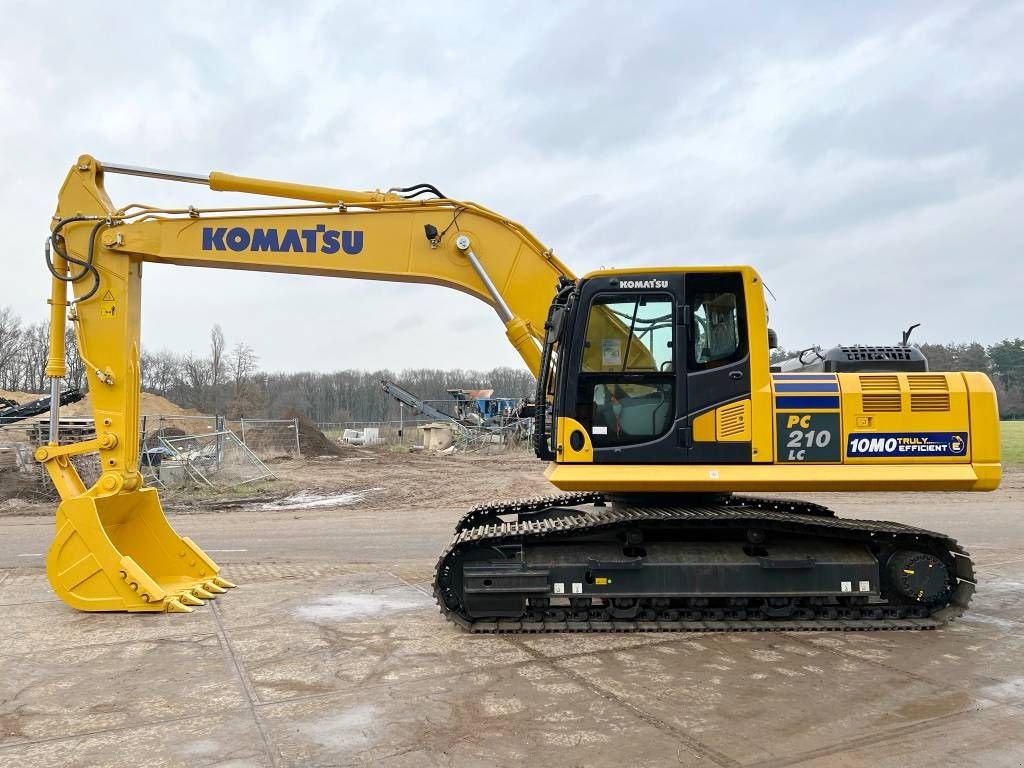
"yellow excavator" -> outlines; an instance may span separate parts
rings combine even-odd
[[[460,290],[491,305],[538,384],[534,447],[559,495],[506,502],[487,500],[464,515],[436,566],[434,592],[443,615],[471,631],[758,629],[918,629],[938,626],[965,610],[975,587],[969,555],[948,536],[896,523],[843,519],[818,504],[744,494],[771,491],[985,491],[997,488],[1001,477],[997,407],[993,385],[983,374],[891,371],[779,373],[769,367],[770,332],[761,277],[749,266],[683,266],[600,270],[578,278],[524,227],[478,204],[451,199],[429,184],[366,193],[215,173],[189,174],[105,163],[84,155],[71,168],[59,195],[45,254],[52,278],[49,375],[56,404],[64,369],[65,318],[71,319],[87,371],[96,428],[95,440],[59,445],[57,408],[51,411],[50,440],[37,453],[61,496],[46,572],[56,594],[71,607],[89,611],[188,611],[234,586],[196,543],[171,529],[154,488],[145,487],[139,471],[140,317],[143,266],[145,262],[437,284]],[[114,206],[103,187],[105,174],[126,174],[263,196],[260,206],[222,208]],[[87,489],[70,459],[98,452],[102,475]]]

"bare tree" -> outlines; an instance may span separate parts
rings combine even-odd
[[[47,380],[45,374],[49,353],[49,334],[48,323],[35,323],[25,328],[21,350],[22,386],[27,390],[34,392],[42,392],[47,387]]]
[[[22,326],[21,319],[10,308],[4,307],[0,309],[0,388],[11,390],[19,389],[19,382],[18,359],[20,355],[22,339]]]
[[[244,342],[238,342],[233,346],[229,360],[231,365],[231,375],[234,387],[234,397],[238,397],[245,383],[258,369],[258,357],[252,347]]]
[[[73,325],[68,325],[65,334],[65,359],[66,373],[64,379],[66,387],[74,389],[82,389],[85,383],[85,365],[81,358],[76,334]]]
[[[142,388],[148,391],[160,394],[166,394],[174,388],[183,384],[184,374],[184,363],[182,358],[166,349],[154,352],[144,349],[140,357]]]
[[[197,357],[190,353],[182,359],[182,370],[184,383],[190,390],[188,398],[191,402],[187,404],[205,411],[209,405],[208,395],[211,378],[211,368],[207,359]]]
[[[210,384],[216,390],[224,382],[226,370],[226,343],[223,331],[219,324],[215,324],[211,330],[210,339],[210,356],[209,360],[210,374]]]
[[[208,359],[210,374],[210,383],[205,410],[216,413],[220,413],[223,400],[223,386],[226,382],[228,365],[226,342],[222,328],[219,324],[215,324],[211,330],[210,337],[210,354]]]

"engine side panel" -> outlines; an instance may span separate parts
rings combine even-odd
[[[756,433],[769,431],[774,449],[770,456],[755,454],[753,463],[699,464],[609,465],[555,463],[547,469],[547,478],[561,490],[631,493],[657,493],[753,491],[830,491],[891,490],[895,491],[994,490],[1001,480],[998,412],[994,388],[986,375],[974,373],[883,373],[801,374],[773,374],[771,384],[771,414],[753,411],[740,428]],[[729,439],[730,414],[720,413],[733,404],[700,415],[694,419],[693,440],[715,443]]]

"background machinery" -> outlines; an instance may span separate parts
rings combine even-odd
[[[445,616],[474,631],[725,628],[922,628],[936,626],[965,609],[974,588],[970,558],[954,541],[940,534],[892,523],[840,519],[819,505],[737,494],[763,491],[992,490],[1000,481],[998,421],[993,385],[980,373],[772,373],[763,285],[757,271],[747,266],[684,266],[597,271],[578,278],[523,227],[480,205],[449,199],[427,184],[381,192],[358,192],[233,176],[156,171],[104,163],[83,155],[69,172],[58,201],[46,255],[52,278],[50,375],[56,383],[64,373],[64,318],[71,317],[86,364],[97,429],[96,440],[69,446],[49,445],[37,451],[62,497],[46,568],[53,588],[66,603],[83,610],[184,611],[230,586],[208,555],[168,526],[155,489],[143,487],[138,470],[139,339],[142,265],[146,262],[430,283],[462,290],[494,307],[508,337],[538,380],[535,448],[560,496],[510,502],[488,501],[465,514],[437,564],[434,593]],[[295,200],[247,209],[115,207],[104,190],[104,174],[123,173]],[[97,484],[85,489],[68,457],[95,449],[104,470]]]

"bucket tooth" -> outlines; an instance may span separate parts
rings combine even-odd
[[[235,588],[238,586],[230,581],[219,576],[215,576],[212,580],[213,583],[220,587],[224,589],[230,589]]]
[[[191,592],[193,596],[207,600],[216,598],[216,595],[212,593],[201,587],[197,586],[192,588]]]
[[[194,609],[184,604],[176,598],[171,598],[166,601],[166,612],[181,613],[188,613],[193,612]]]
[[[201,606],[205,604],[202,600],[188,592],[183,592],[177,599],[181,601],[183,604],[191,606]]]
[[[204,583],[203,588],[207,591],[216,594],[224,594],[228,591],[221,587],[211,580]]]

